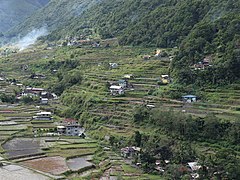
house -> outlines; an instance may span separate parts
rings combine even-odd
[[[187,166],[189,167],[191,173],[191,177],[194,179],[198,179],[199,178],[199,174],[196,172],[201,168],[203,167],[197,163],[199,162],[189,162],[188,164],[187,162]]]
[[[197,163],[199,162],[190,162],[188,163],[187,163],[191,170],[192,171],[196,171],[200,169],[202,167]]]
[[[160,57],[161,55],[161,50],[159,49],[157,49],[155,55],[155,57]]]
[[[48,104],[49,99],[47,98],[41,98],[41,104],[46,105]]]
[[[33,74],[29,77],[32,79],[45,79],[47,77],[45,75],[39,74]]]
[[[183,102],[190,103],[198,101],[197,100],[197,96],[193,95],[184,95],[186,96],[182,96]]]
[[[128,82],[129,81],[125,80],[122,79],[118,81],[118,85],[122,87],[123,89],[126,88],[127,88],[128,84]]]
[[[171,80],[169,75],[161,75],[161,80],[163,84],[168,84],[172,81]]]
[[[93,42],[92,45],[92,47],[96,48],[100,47],[100,43],[98,42]]]
[[[134,77],[134,75],[132,74],[125,74],[124,77],[126,79],[133,79]]]
[[[109,65],[111,69],[115,69],[118,68],[118,64],[116,63],[109,63]]]
[[[49,93],[45,91],[44,91],[42,92],[41,93],[41,97],[44,98],[49,98]]]
[[[201,62],[197,62],[199,63],[194,64],[194,69],[197,70],[205,69],[205,67],[203,63]]]
[[[125,93],[123,88],[122,87],[122,86],[113,85],[109,87],[111,88],[110,89],[111,95],[115,96],[116,95],[123,95]]]
[[[155,108],[155,105],[148,104],[147,106],[146,104],[146,107],[152,109],[150,108]]]
[[[81,125],[79,125],[78,121],[74,119],[65,119],[61,124],[60,126],[57,126],[57,132],[62,135],[73,136],[81,136],[84,132],[84,130]]]
[[[210,56],[206,56],[203,60],[195,64],[194,65],[194,69],[197,70],[203,70],[208,67],[213,66],[211,65],[212,59],[212,57]]]
[[[24,93],[29,94],[27,93],[39,95],[45,90],[43,88],[39,88],[27,87],[26,89],[25,87]]]
[[[126,147],[121,149],[121,156],[123,156],[125,158],[133,158],[135,156],[140,154],[141,150],[141,148],[133,146],[134,147]]]
[[[56,94],[45,91],[41,92],[41,96],[40,94],[41,98],[55,99],[53,98],[57,95]]]
[[[66,126],[60,125],[58,126],[57,127],[57,131],[60,135],[64,135],[66,132]]]
[[[37,113],[35,117],[34,115],[32,119],[35,120],[52,120],[51,112],[39,112],[41,113]]]
[[[143,58],[143,60],[148,60],[152,57],[149,55],[144,55]]]
[[[52,96],[54,100],[58,99],[58,96],[54,93],[52,93]]]

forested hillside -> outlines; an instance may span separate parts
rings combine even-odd
[[[37,12],[27,19],[26,20],[26,21],[15,27],[8,32],[7,36],[12,37],[20,35],[24,35],[26,34],[34,28],[40,28],[44,26],[48,28],[50,31],[57,30],[66,29],[67,31],[70,30],[68,26],[66,24],[71,21],[74,17],[79,18],[83,12],[100,0],[91,0],[93,1],[85,0],[70,0],[72,1],[66,0],[51,0],[48,5]],[[61,34],[63,38],[64,36],[65,38],[66,34]],[[79,26],[76,23],[75,26]]]
[[[240,77],[238,71],[239,61],[239,43],[240,16],[239,12],[240,6],[240,1],[216,0],[203,1],[201,0],[154,0],[150,1],[142,0],[121,0],[117,1],[107,0],[97,0],[91,1],[83,0],[79,1],[75,0],[70,1],[62,0],[53,0],[44,8],[29,18],[23,23],[10,31],[7,35],[12,36],[24,35],[33,28],[39,28],[46,25],[51,32],[45,39],[52,41],[64,38],[67,36],[74,36],[85,35],[92,38],[96,37],[107,38],[117,37],[122,45],[129,45],[151,47],[157,47],[168,48],[177,47],[181,50],[172,64],[172,71],[177,81],[184,84],[195,84],[201,86],[207,84],[222,84],[234,82]],[[191,66],[198,62],[202,61],[206,56],[211,57],[211,67],[204,71],[190,71]]]
[[[0,0],[0,34],[5,32],[14,26],[21,22],[35,11],[44,6],[50,1],[48,0]]]

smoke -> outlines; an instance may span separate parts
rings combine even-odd
[[[39,37],[44,36],[46,36],[48,33],[48,31],[46,27],[43,27],[39,29],[35,29],[33,30],[25,36],[19,40],[16,44],[16,45],[19,49],[21,51],[27,48],[31,45],[35,44],[35,43]]]

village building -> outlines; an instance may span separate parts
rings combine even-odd
[[[92,45],[93,48],[97,48],[100,47],[100,43],[98,42],[93,42]]]
[[[155,55],[155,57],[160,57],[161,55],[161,50],[159,49],[157,49]]]
[[[118,85],[122,87],[123,89],[127,88],[128,84],[128,81],[123,79],[122,79],[118,81]]]
[[[210,56],[208,56],[206,57],[201,61],[193,65],[194,69],[197,70],[203,70],[213,65],[211,65],[212,59],[212,57]]]
[[[126,79],[134,79],[134,75],[132,74],[125,74],[124,77]]]
[[[149,55],[144,55],[143,58],[143,60],[148,60],[152,57]]]
[[[32,79],[45,79],[47,77],[45,75],[39,74],[33,74],[29,77]]]
[[[123,88],[122,87],[122,86],[113,85],[109,87],[111,88],[110,89],[111,95],[115,96],[116,95],[123,95],[125,92]]]
[[[187,164],[189,168],[191,173],[191,177],[194,179],[198,179],[199,178],[199,174],[197,172],[202,166],[197,163],[199,162],[191,162],[187,163]]]
[[[147,104],[146,107],[152,109],[150,108],[155,108],[155,105],[149,104]]]
[[[190,103],[198,101],[197,100],[197,96],[193,95],[184,95],[186,96],[182,96],[182,97],[183,102]]]
[[[32,119],[35,120],[52,120],[52,113],[50,112],[39,112],[41,113],[37,113],[35,117],[34,115]]]
[[[141,150],[141,148],[139,147],[132,146],[134,147],[126,147],[121,149],[121,156],[125,158],[133,158],[134,156],[138,156],[140,154]]]
[[[37,88],[31,87],[27,87],[26,89],[25,87],[24,93],[28,93],[40,95],[44,90],[43,88]]]
[[[54,100],[58,99],[58,96],[54,93],[52,93],[52,96]]]
[[[161,75],[161,80],[163,84],[168,84],[172,81],[171,80],[169,75]]]
[[[47,105],[49,101],[49,99],[47,98],[41,98],[41,104],[43,105]]]
[[[115,69],[118,68],[118,64],[116,63],[109,63],[109,65],[111,69]]]
[[[60,135],[73,136],[81,136],[84,132],[84,130],[81,125],[79,125],[78,121],[77,121],[73,119],[66,119],[60,124],[62,125],[57,126],[57,131]]]
[[[44,98],[49,98],[49,94],[51,94],[45,91],[44,91],[42,92],[41,93],[41,97]]]
[[[15,85],[21,88],[22,86],[23,88],[23,84],[19,83],[18,83]]]

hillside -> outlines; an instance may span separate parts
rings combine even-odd
[[[95,0],[91,1],[85,0],[70,0],[72,1],[64,0],[51,0],[48,5],[37,12],[30,17],[24,22],[10,30],[7,34],[7,36],[11,37],[15,37],[19,35],[24,35],[26,34],[34,28],[40,28],[44,26],[46,26],[50,31],[64,29],[69,30],[69,29],[66,25],[73,17],[79,18],[83,12],[96,3],[100,1],[101,0]],[[64,37],[67,35],[63,34],[61,35]]]
[[[23,165],[44,174],[57,175],[56,179],[129,179],[149,180],[170,179],[239,179],[240,173],[240,70],[240,1],[218,0],[94,0],[51,0],[48,5],[42,8],[7,33],[7,37],[22,36],[35,29],[17,44],[35,40],[18,51],[16,46],[0,48],[0,157],[12,159],[14,163]],[[89,166],[71,169],[71,165],[82,165],[81,160],[88,161]],[[41,141],[32,144],[34,139]],[[10,146],[15,142],[16,146]]]
[[[45,7],[30,17],[23,23],[11,30],[8,34],[9,37],[24,35],[34,28],[40,28],[45,25],[51,33],[44,39],[53,41],[65,38],[67,36],[77,36],[84,35],[91,38],[107,38],[118,37],[120,44],[127,45],[168,48],[177,47],[181,50],[173,62],[171,68],[173,75],[178,82],[182,84],[194,84],[198,86],[202,86],[208,84],[218,85],[219,84],[226,84],[238,81],[240,75],[237,69],[239,67],[240,21],[240,16],[239,12],[240,4],[239,0],[233,3],[227,0],[211,0],[207,2],[199,0],[179,0],[181,1],[153,0],[150,2],[143,0],[123,0],[119,1],[105,0],[96,0],[90,2],[86,0],[77,1],[53,0]],[[211,57],[211,67],[203,72],[189,71],[197,62],[201,62],[206,57]],[[223,72],[228,74],[226,77]]]
[[[49,1],[50,0],[0,0],[0,34],[1,32],[3,33],[7,31],[24,20],[27,17],[40,8],[46,5]]]

